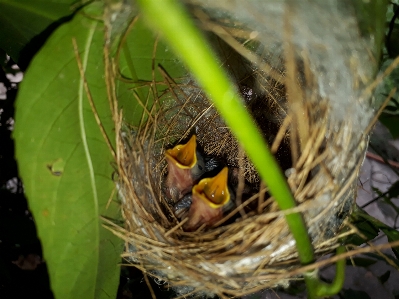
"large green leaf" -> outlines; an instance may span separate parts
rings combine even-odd
[[[371,216],[357,206],[355,206],[350,218],[351,222],[367,239],[364,239],[357,235],[352,235],[346,238],[345,243],[348,244],[360,245],[366,242],[371,240],[377,236],[379,231],[381,231],[386,234],[389,242],[394,242],[399,240],[399,232],[394,228],[390,227],[377,219]],[[391,249],[397,258],[399,258],[399,249],[392,247]],[[395,188],[392,188],[392,192],[396,192]],[[396,183],[392,186],[396,187]],[[395,195],[397,194],[391,193]]]
[[[124,114],[127,121],[133,125],[137,125],[143,111],[141,106],[137,105],[137,101],[132,92],[136,92],[138,97],[145,103],[148,97],[149,101],[148,105],[151,105],[154,98],[152,93],[146,82],[157,82],[164,81],[159,69],[160,67],[164,69],[170,77],[174,79],[186,77],[188,73],[183,64],[161,39],[157,38],[148,28],[141,18],[139,17],[128,34],[127,38],[120,57],[119,66],[122,76],[130,80],[130,82],[119,82],[119,93],[118,100],[121,106],[124,110],[128,109],[129,112]],[[156,89],[159,94],[168,87],[164,84],[158,84]]]
[[[382,124],[386,126],[394,139],[395,139],[399,138],[399,116],[398,114],[394,115],[390,115],[383,113],[382,113],[379,118]]]
[[[60,19],[73,13],[73,9],[72,4],[78,2],[75,0],[18,0],[0,0],[0,47],[4,50],[17,62],[21,64],[21,67],[27,64],[32,55],[38,50],[45,40],[58,24]]]
[[[101,226],[100,215],[117,218],[117,205],[111,205],[112,211],[105,208],[114,188],[112,177],[113,170],[111,163],[113,159],[96,122],[83,86],[73,48],[72,39],[76,39],[86,78],[100,118],[111,140],[115,140],[115,134],[105,88],[103,57],[103,23],[79,14],[70,22],[60,26],[33,60],[21,86],[16,104],[15,129],[16,154],[30,208],[34,215],[49,271],[52,289],[56,298],[115,298],[119,277],[119,258],[122,248],[121,242],[108,231]]]

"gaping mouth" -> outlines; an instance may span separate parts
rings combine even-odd
[[[230,199],[230,193],[228,189],[227,178],[228,180],[228,168],[224,167],[215,177],[202,179],[198,184],[193,187],[192,191],[193,195],[197,195],[207,203],[211,207],[216,209],[221,207],[228,203]]]
[[[196,151],[196,137],[194,134],[186,144],[177,144],[174,148],[166,150],[165,154],[166,158],[167,158],[174,162],[175,165],[182,169],[190,169],[194,167],[197,162]]]

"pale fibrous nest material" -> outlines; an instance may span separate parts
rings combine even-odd
[[[170,78],[166,71],[162,70],[165,89],[157,94],[154,104],[141,103],[145,108],[141,125],[137,128],[125,123],[121,114],[117,119],[117,184],[125,223],[123,227],[113,226],[114,232],[126,241],[124,258],[149,275],[175,289],[177,296],[217,294],[221,297],[240,296],[271,287],[284,286],[301,275],[297,251],[284,217],[251,163],[216,110],[192,77]],[[367,42],[359,37],[354,16],[348,15],[331,1],[323,1],[313,6],[305,1],[294,3],[263,1],[253,19],[249,20],[255,6],[237,1],[234,15],[226,1],[191,1],[189,6],[198,24],[207,30],[210,39],[220,57],[221,64],[229,73],[286,175],[288,183],[298,204],[295,210],[303,213],[317,256],[330,252],[340,244],[338,231],[349,212],[355,198],[357,177],[367,144],[367,132],[374,113],[370,107],[369,95],[363,92],[372,72]],[[237,186],[248,185],[252,193],[213,227],[186,233],[182,228],[183,222],[174,216],[171,205],[162,192],[162,186],[166,173],[165,150],[187,139],[194,133],[202,150],[236,171],[236,185],[232,186],[237,198],[244,191]],[[326,17],[336,25],[334,30],[321,29]],[[256,19],[259,13],[268,21],[258,24]]]

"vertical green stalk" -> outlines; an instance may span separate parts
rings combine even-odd
[[[206,43],[205,39],[193,23],[183,8],[177,1],[171,0],[138,0],[142,12],[156,30],[159,30],[166,40],[182,58],[216,107],[233,133],[257,168],[260,175],[267,185],[270,191],[282,210],[294,208],[296,204],[280,168],[252,120],[234,86],[220,66],[215,55]],[[288,224],[295,239],[302,264],[307,264],[313,261],[313,250],[303,219],[299,213],[293,213],[286,216]]]
[[[272,195],[282,210],[294,208],[296,204],[280,168],[244,106],[242,101],[233,84],[220,66],[215,55],[210,49],[201,33],[195,26],[181,4],[174,0],[137,0],[142,13],[147,19],[150,25],[160,32],[169,44],[180,56],[194,75],[198,82],[219,111],[223,118],[254,164],[263,180],[267,185]],[[301,263],[305,265],[314,262],[313,248],[302,215],[298,213],[286,214],[286,221],[296,242],[297,249]],[[305,275],[308,286],[317,286],[318,280],[317,276]]]

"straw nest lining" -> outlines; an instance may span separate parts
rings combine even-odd
[[[266,188],[260,186],[254,169],[246,157],[240,157],[238,145],[214,108],[191,80],[179,85],[165,78],[169,88],[152,107],[146,121],[137,129],[133,130],[120,123],[118,145],[119,190],[122,197],[123,216],[126,222],[122,237],[127,241],[125,257],[139,268],[176,288],[178,294],[196,293],[209,294],[226,294],[238,296],[269,287],[287,284],[291,278],[289,271],[299,267],[295,245],[287,227],[284,217],[268,194]],[[305,120],[309,129],[309,137],[293,168],[287,171],[289,184],[298,204],[297,211],[303,211],[317,254],[325,253],[336,247],[337,240],[334,236],[352,204],[353,192],[357,170],[361,162],[360,158],[348,155],[338,163],[336,159],[342,159],[342,150],[350,151],[350,132],[336,130],[335,124],[331,124],[328,119],[328,102],[316,98],[317,103],[307,102],[303,108],[308,116]],[[162,193],[162,182],[165,176],[164,150],[184,138],[195,128],[199,143],[207,154],[220,156],[229,167],[236,167],[241,175],[240,179],[261,189],[245,200],[243,204],[227,215],[225,220],[214,228],[195,232],[185,232],[181,229],[182,223],[173,216],[170,205]],[[279,148],[287,147],[289,140],[287,132],[290,116],[280,119],[281,130],[274,132],[281,144]],[[271,98],[264,94],[257,99],[249,99],[248,104],[262,100],[259,104],[270,108]],[[346,174],[347,183],[338,185],[335,178]],[[292,157],[283,155],[287,153],[283,150],[279,157],[283,164]],[[336,167],[344,162],[349,168]],[[277,148],[278,141],[271,147]],[[342,126],[350,127],[349,123]],[[231,222],[231,216],[236,220]]]
[[[178,295],[197,294],[201,295],[240,296],[266,288],[286,285],[300,274],[296,248],[285,221],[284,213],[280,212],[264,185],[259,182],[259,176],[214,108],[191,77],[173,81],[165,70],[159,69],[163,76],[166,89],[160,93],[154,92],[155,103],[141,103],[144,108],[141,126],[133,129],[118,116],[117,133],[118,190],[122,200],[122,211],[125,222],[125,228],[115,227],[113,231],[126,241],[125,258],[143,271],[175,288]],[[292,53],[277,61],[268,54],[263,54],[262,60],[274,64],[274,70],[280,75],[280,79],[246,61],[233,49],[216,39],[223,62],[244,98],[246,104],[288,178],[288,183],[298,204],[295,210],[302,212],[317,255],[329,252],[338,245],[337,232],[353,203],[357,175],[366,146],[366,136],[358,132],[352,118],[342,118],[338,120],[332,116],[330,99],[320,95],[315,77],[319,75],[312,70],[307,57]],[[180,221],[173,215],[171,202],[166,199],[162,191],[162,186],[166,173],[165,150],[186,139],[194,132],[197,136],[199,144],[207,155],[216,157],[229,167],[235,169],[237,180],[233,189],[242,202],[221,221],[210,228],[187,232],[182,229],[185,220]],[[243,195],[243,185],[249,185],[250,194]],[[295,71],[295,77],[289,77],[290,69]],[[300,93],[302,97],[294,97],[292,91]],[[348,106],[348,112],[354,107]]]

